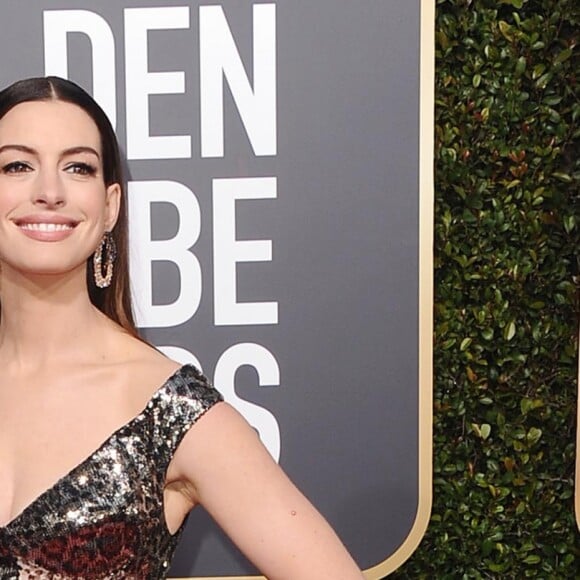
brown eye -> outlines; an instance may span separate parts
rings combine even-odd
[[[87,163],[81,162],[70,163],[66,168],[66,171],[77,175],[88,176],[92,176],[96,174],[97,170],[94,166]]]
[[[26,163],[19,161],[15,161],[7,164],[2,167],[2,173],[9,174],[22,173],[27,172],[33,169]]]

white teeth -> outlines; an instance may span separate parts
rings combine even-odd
[[[72,229],[72,225],[68,224],[44,223],[24,223],[19,226],[23,229],[35,231],[47,232],[66,231]]]

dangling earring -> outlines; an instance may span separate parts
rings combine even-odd
[[[101,241],[93,256],[93,262],[94,278],[96,286],[100,288],[105,288],[110,286],[113,275],[113,266],[116,256],[116,245],[111,232],[105,232]],[[105,272],[103,276],[103,262],[105,262]]]

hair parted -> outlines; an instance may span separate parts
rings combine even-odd
[[[87,285],[91,302],[108,317],[119,324],[133,336],[138,337],[138,332],[133,319],[130,290],[128,254],[128,229],[125,186],[118,143],[116,136],[107,115],[91,96],[74,82],[54,76],[23,79],[0,91],[0,120],[12,109],[22,103],[38,101],[60,101],[76,105],[86,112],[97,126],[100,136],[102,153],[103,173],[105,187],[116,183],[121,187],[121,202],[119,215],[116,224],[111,232],[117,248],[117,258],[115,264],[115,271],[110,287],[101,289],[97,287],[94,280],[92,255],[87,261]]]

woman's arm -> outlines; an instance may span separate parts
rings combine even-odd
[[[330,580],[360,580],[363,576],[351,557],[327,522],[293,484],[272,458],[253,429],[236,410],[227,404],[221,403],[212,408],[185,436],[172,461],[172,478],[180,480],[187,488],[193,502],[202,504],[223,530],[265,576],[271,579]]]

